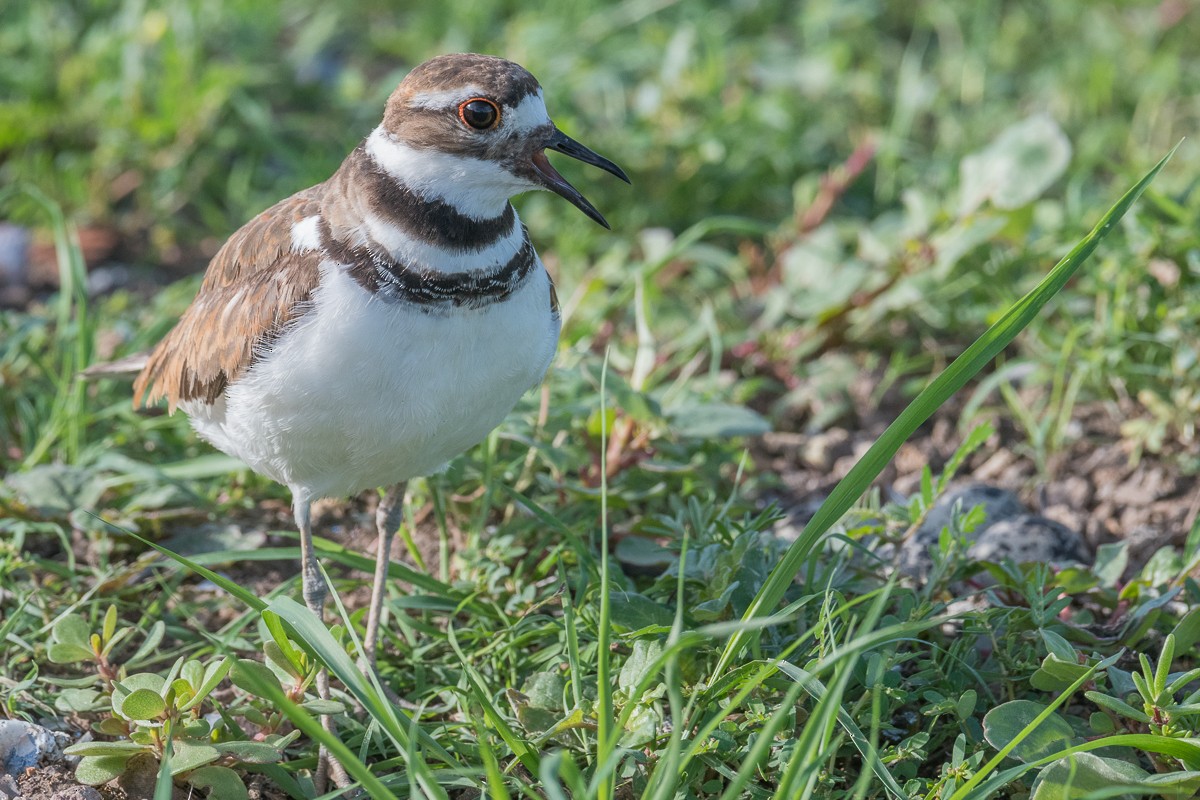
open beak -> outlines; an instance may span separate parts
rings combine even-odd
[[[544,151],[539,149],[532,157],[532,166],[546,187],[566,199],[595,221],[606,228],[611,228],[602,215],[585,197],[560,175],[550,163]],[[629,178],[622,169],[613,162],[599,155],[556,129],[544,148],[561,152],[584,163],[592,165],[604,170],[630,184]]]

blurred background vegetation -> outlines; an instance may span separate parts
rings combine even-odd
[[[617,232],[606,234],[547,195],[521,199],[521,210],[566,295],[577,294],[571,340],[589,339],[604,320],[614,324],[617,346],[635,340],[626,287],[636,271],[648,278],[657,332],[682,336],[707,307],[723,352],[756,353],[735,369],[769,412],[808,376],[843,370],[846,351],[918,376],[981,330],[988,317],[1025,291],[1118,193],[1200,121],[1200,16],[1188,2],[887,2],[880,0],[688,2],[461,2],[448,9],[361,0],[336,4],[236,0],[104,0],[34,3],[5,1],[0,28],[0,185],[35,185],[110,246],[103,255],[164,279],[198,269],[235,227],[277,199],[325,178],[376,122],[386,96],[411,66],[439,52],[470,50],[500,54],[524,64],[540,78],[559,127],[620,162],[634,178],[635,190],[573,172]],[[1147,218],[1131,221],[1128,249],[1091,269],[1057,316],[1034,331],[1024,348],[1039,364],[1074,357],[1087,374],[1081,388],[1102,397],[1189,406],[1176,420],[1165,407],[1152,412],[1175,432],[1200,403],[1185,387],[1200,384],[1195,331],[1200,264],[1195,183],[1200,148],[1188,141],[1156,185]],[[1000,132],[1029,118],[1044,125],[981,168],[982,193],[968,185],[963,158],[987,149]],[[697,233],[684,266],[646,268],[678,234]],[[989,202],[988,169],[1012,172],[1020,197],[1011,202]],[[5,211],[16,222],[44,225],[39,206],[17,195]],[[783,404],[805,423],[828,424],[794,396]],[[831,192],[822,177],[857,159],[854,173]],[[596,286],[578,282],[596,262],[609,265]],[[1168,264],[1155,279],[1141,267],[1152,258]]]
[[[1051,472],[1056,452],[1124,438],[1118,459],[1161,456],[1186,489],[1200,470],[1200,10],[1189,0],[592,0],[451,3],[261,2],[260,0],[0,0],[0,220],[33,229],[28,276],[0,278],[0,598],[23,610],[0,625],[0,675],[36,675],[52,621],[74,610],[98,620],[108,602],[144,629],[165,623],[170,648],[154,654],[156,670],[180,654],[206,654],[232,599],[200,588],[184,572],[155,572],[148,593],[141,551],[112,525],[209,553],[262,596],[292,573],[257,571],[245,555],[291,528],[284,490],[196,441],[182,415],[135,414],[117,381],[85,385],[74,378],[81,366],[151,347],[176,320],[222,241],[249,217],[293,192],[323,180],[378,122],[385,99],[412,66],[438,53],[470,50],[507,56],[542,80],[552,116],[564,131],[622,165],[633,188],[573,163],[560,164],[570,178],[613,223],[607,232],[548,194],[516,201],[536,245],[555,278],[566,316],[558,367],[493,437],[427,483],[415,482],[409,504],[408,552],[443,604],[399,606],[384,675],[407,698],[450,696],[462,673],[459,645],[445,643],[446,619],[496,696],[571,663],[574,685],[592,690],[591,663],[562,631],[556,609],[577,583],[580,637],[587,658],[603,651],[595,627],[600,587],[592,555],[601,518],[601,449],[607,445],[606,511],[622,564],[660,570],[686,534],[699,557],[678,589],[669,569],[655,581],[613,578],[653,609],[626,602],[623,633],[670,621],[677,601],[692,622],[735,620],[761,585],[785,546],[763,498],[772,475],[737,436],[840,428],[872,438],[904,401],[1033,286],[1127,189],[1182,138],[1184,144],[1060,297],[1004,353],[971,396],[940,411],[951,452],[983,406],[1000,409],[1001,433],[988,445],[1016,450]],[[985,751],[974,699],[953,718],[930,697],[998,686],[1005,697],[1024,695],[1023,680],[1045,655],[1032,631],[1066,626],[1042,597],[1060,597],[1045,569],[1024,583],[1033,620],[969,626],[972,635],[939,638],[934,622],[960,573],[905,590],[888,614],[919,622],[938,644],[927,653],[904,635],[872,670],[905,683],[860,720],[863,730],[885,725],[884,757],[909,791],[931,797],[952,783],[968,741],[977,766]],[[1090,606],[1070,632],[1116,625],[1131,607],[1120,589],[1149,604],[1158,577],[1118,585],[1122,566],[1106,569],[1099,611]],[[829,602],[829,586],[856,602],[879,587],[872,569],[846,569],[835,552],[814,557],[814,596]],[[0,682],[9,713],[69,713],[30,677],[18,687]],[[844,523],[911,532],[932,497]],[[364,549],[353,505],[326,512],[349,550]],[[1110,427],[1095,441],[1077,424],[1082,406],[1098,410]],[[765,651],[795,645],[804,617],[764,639]],[[722,744],[713,769],[738,769],[745,750]],[[764,716],[721,731],[742,748]],[[1142,647],[1153,616],[1112,646]],[[661,695],[617,698],[663,716]],[[363,575],[343,553],[335,589]],[[454,616],[464,596],[480,599],[488,614]],[[858,781],[859,767],[827,778],[838,790]],[[256,653],[233,626],[222,646]],[[712,648],[695,655],[694,677],[715,661]],[[694,685],[718,715],[726,697]],[[474,732],[451,726],[473,760]],[[607,400],[600,400],[601,364],[608,359]],[[795,714],[797,694],[771,698]],[[295,558],[292,542],[263,556]],[[547,511],[534,516],[507,489]]]

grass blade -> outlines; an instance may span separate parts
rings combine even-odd
[[[291,700],[276,686],[248,671],[243,676],[259,696],[269,700],[285,714],[291,722],[307,736],[325,747],[367,791],[370,797],[382,800],[396,800],[396,796],[355,755],[340,739],[324,729],[320,722]]]
[[[1175,152],[1177,145],[1102,216],[1098,224],[1064,257],[1036,287],[1015,304],[936,378],[914,399],[837,485],[772,572],[743,617],[749,619],[768,615],[773,611],[817,542],[868,488],[907,439],[940,407],[1008,345],[1064,286],[1144,191]],[[724,672],[740,652],[758,637],[759,631],[748,629],[734,634],[728,642],[718,662],[714,675]]]

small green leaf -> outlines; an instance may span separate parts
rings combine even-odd
[[[1102,712],[1092,712],[1089,716],[1089,726],[1091,730],[1098,734],[1105,735],[1113,733],[1116,729],[1116,725],[1110,716]]]
[[[115,604],[110,604],[106,612],[103,624],[102,635],[102,641],[106,644],[112,639],[115,633],[117,621],[117,610]]]
[[[106,477],[94,469],[60,464],[54,464],[35,467],[6,477],[4,481],[18,493],[26,504],[39,510],[43,516],[65,515],[77,509],[95,507],[107,487]]]
[[[302,677],[305,667],[305,656],[289,639],[279,616],[273,612],[264,611],[261,618],[272,639],[268,644],[273,644],[285,663],[280,664],[287,671],[297,677]]]
[[[116,737],[123,736],[127,733],[127,727],[125,722],[118,717],[114,716],[108,716],[92,726],[92,731],[100,733],[104,735]]]
[[[175,704],[177,708],[181,708],[183,704],[188,702],[194,695],[194,691],[190,683],[183,678],[177,678],[171,685],[170,693],[173,694]]]
[[[197,739],[205,738],[209,736],[213,730],[212,726],[207,719],[201,718],[184,724],[183,729],[186,736],[190,738]]]
[[[147,752],[148,748],[142,745],[128,741],[110,742],[91,741],[71,745],[63,750],[64,754],[74,756],[93,757],[118,755],[127,758],[142,752]]]
[[[61,712],[86,712],[99,710],[108,704],[108,698],[93,689],[68,688],[60,691],[54,699],[54,707]]]
[[[1094,791],[1124,786],[1132,789],[1140,785],[1150,775],[1146,771],[1128,762],[1096,755],[1092,753],[1082,752],[1054,762],[1041,771],[1034,783],[1031,800],[1073,800],[1084,797]]]
[[[632,692],[639,683],[654,666],[656,661],[662,653],[662,646],[659,641],[652,639],[638,639],[633,642],[632,652],[623,664],[618,677],[618,686],[626,692]],[[637,702],[640,698],[630,698],[632,702]]]
[[[99,756],[84,756],[76,767],[75,776],[80,783],[90,786],[100,786],[120,776],[124,772],[131,755],[103,755]]]
[[[172,776],[177,776],[215,761],[221,757],[221,752],[211,745],[177,741],[176,740],[170,766]]]
[[[258,682],[265,681],[271,686],[283,693],[283,689],[278,677],[265,665],[259,662],[248,659],[238,659],[233,666],[230,677],[234,685],[256,696],[260,696],[257,690]]]
[[[212,746],[223,755],[231,756],[241,762],[246,763],[266,764],[280,761],[282,756],[280,748],[263,742],[253,741],[231,741],[217,743]]]
[[[1070,142],[1056,122],[1049,115],[1039,114],[1012,125],[1003,131],[983,150],[962,159],[960,169],[961,195],[959,213],[964,216],[971,213],[988,199],[998,209],[1011,210],[1027,205],[1043,193],[1066,170],[1072,151]]]
[[[1120,699],[1095,691],[1086,691],[1085,696],[1097,705],[1133,720],[1147,724],[1151,721],[1147,714]]]
[[[558,714],[548,709],[534,706],[529,702],[529,698],[520,692],[509,688],[504,694],[514,712],[519,724],[527,733],[538,736],[552,729],[558,723]]]
[[[187,661],[181,665],[180,672],[181,679],[185,680],[193,689],[197,689],[202,684],[204,677],[204,668],[200,661],[193,659]]]
[[[186,711],[194,707],[204,700],[228,674],[235,663],[235,659],[231,657],[226,657],[219,662],[209,665],[204,673],[203,682],[196,691],[195,697],[180,707],[181,711]]]
[[[1172,633],[1176,641],[1176,648],[1181,652],[1189,652],[1196,643],[1200,641],[1200,605],[1187,612],[1175,627]]]
[[[730,605],[730,601],[741,582],[735,581],[726,586],[719,596],[710,599],[694,605],[691,610],[691,615],[700,622],[712,622],[719,621],[725,614]]]
[[[69,664],[82,662],[94,658],[94,653],[90,648],[67,642],[56,642],[51,644],[47,651],[47,656],[52,663],[59,664]]]
[[[1045,629],[1041,629],[1040,634],[1047,649],[1048,653],[1052,654],[1062,661],[1072,663],[1077,663],[1078,659],[1074,648],[1065,638],[1051,630]]]
[[[316,698],[311,698],[302,703],[300,707],[312,714],[316,716],[325,716],[343,713],[346,711],[346,706],[342,703],[336,700]]]
[[[977,703],[977,691],[970,689],[965,691],[955,704],[955,714],[961,720],[967,720],[973,713]]]
[[[686,404],[672,409],[666,414],[672,429],[679,437],[702,439],[720,439],[738,436],[756,436],[769,432],[772,426],[766,419],[749,408],[725,403]]]
[[[164,637],[165,633],[165,623],[161,620],[157,620],[150,628],[146,635],[145,639],[134,654],[130,657],[127,664],[134,665],[154,652]]]
[[[565,681],[561,673],[557,671],[534,672],[527,678],[522,686],[522,692],[528,699],[529,706],[559,711],[564,710],[564,697]]]
[[[275,641],[269,641],[264,643],[263,648],[264,654],[268,662],[276,666],[284,673],[298,680],[303,678],[303,673],[287,656]]]
[[[1080,676],[1087,672],[1089,668],[1087,664],[1080,664],[1073,659],[1065,662],[1052,653],[1044,658],[1041,665],[1031,678],[1030,682],[1033,687],[1041,691],[1054,692],[1060,691],[1073,683]]]
[[[216,766],[206,766],[196,770],[187,777],[187,782],[192,786],[198,789],[209,789],[208,796],[212,800],[247,800],[248,794],[244,784],[236,772],[226,767]]]
[[[1006,746],[1025,730],[1046,707],[1036,702],[1025,700],[1015,700],[1001,704],[986,714],[983,723],[985,739],[998,750]],[[1071,726],[1062,717],[1052,714],[1044,720],[1010,752],[1010,756],[1027,763],[1053,754],[1072,744],[1074,736]]]
[[[610,613],[614,628],[620,632],[640,630],[652,626],[670,627],[674,620],[674,615],[669,609],[640,594],[629,592],[613,592],[610,596]]]
[[[54,624],[51,634],[54,641],[61,643],[72,644],[91,652],[90,643],[91,629],[89,624],[80,616],[73,614],[68,614],[61,618]]]
[[[162,715],[166,708],[165,701],[159,693],[152,690],[143,688],[131,692],[124,700],[121,705],[121,714],[131,720],[151,720],[156,719]]]
[[[1175,649],[1175,641],[1173,636],[1168,634],[1165,639],[1154,675],[1154,686],[1155,696],[1161,696],[1164,692],[1168,682],[1171,665],[1174,659]]]

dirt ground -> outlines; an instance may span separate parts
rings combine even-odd
[[[985,483],[1015,492],[1027,508],[1078,531],[1092,550],[1101,544],[1121,540],[1130,542],[1131,564],[1139,563],[1163,545],[1182,546],[1200,511],[1200,443],[1168,443],[1163,452],[1135,454],[1133,445],[1120,435],[1121,411],[1109,405],[1097,403],[1077,407],[1061,450],[1050,454],[1041,473],[1021,431],[1007,418],[991,414],[995,434],[969,458],[956,474],[959,482]],[[753,448],[759,468],[778,477],[778,487],[767,493],[796,521],[804,521],[899,412],[865,411],[866,403],[855,403],[861,411],[853,429],[837,427],[815,434],[776,432],[765,435]],[[960,427],[960,403],[952,402],[904,444],[876,482],[888,498],[907,496],[919,490],[922,469],[927,463],[936,476],[977,421]]]

